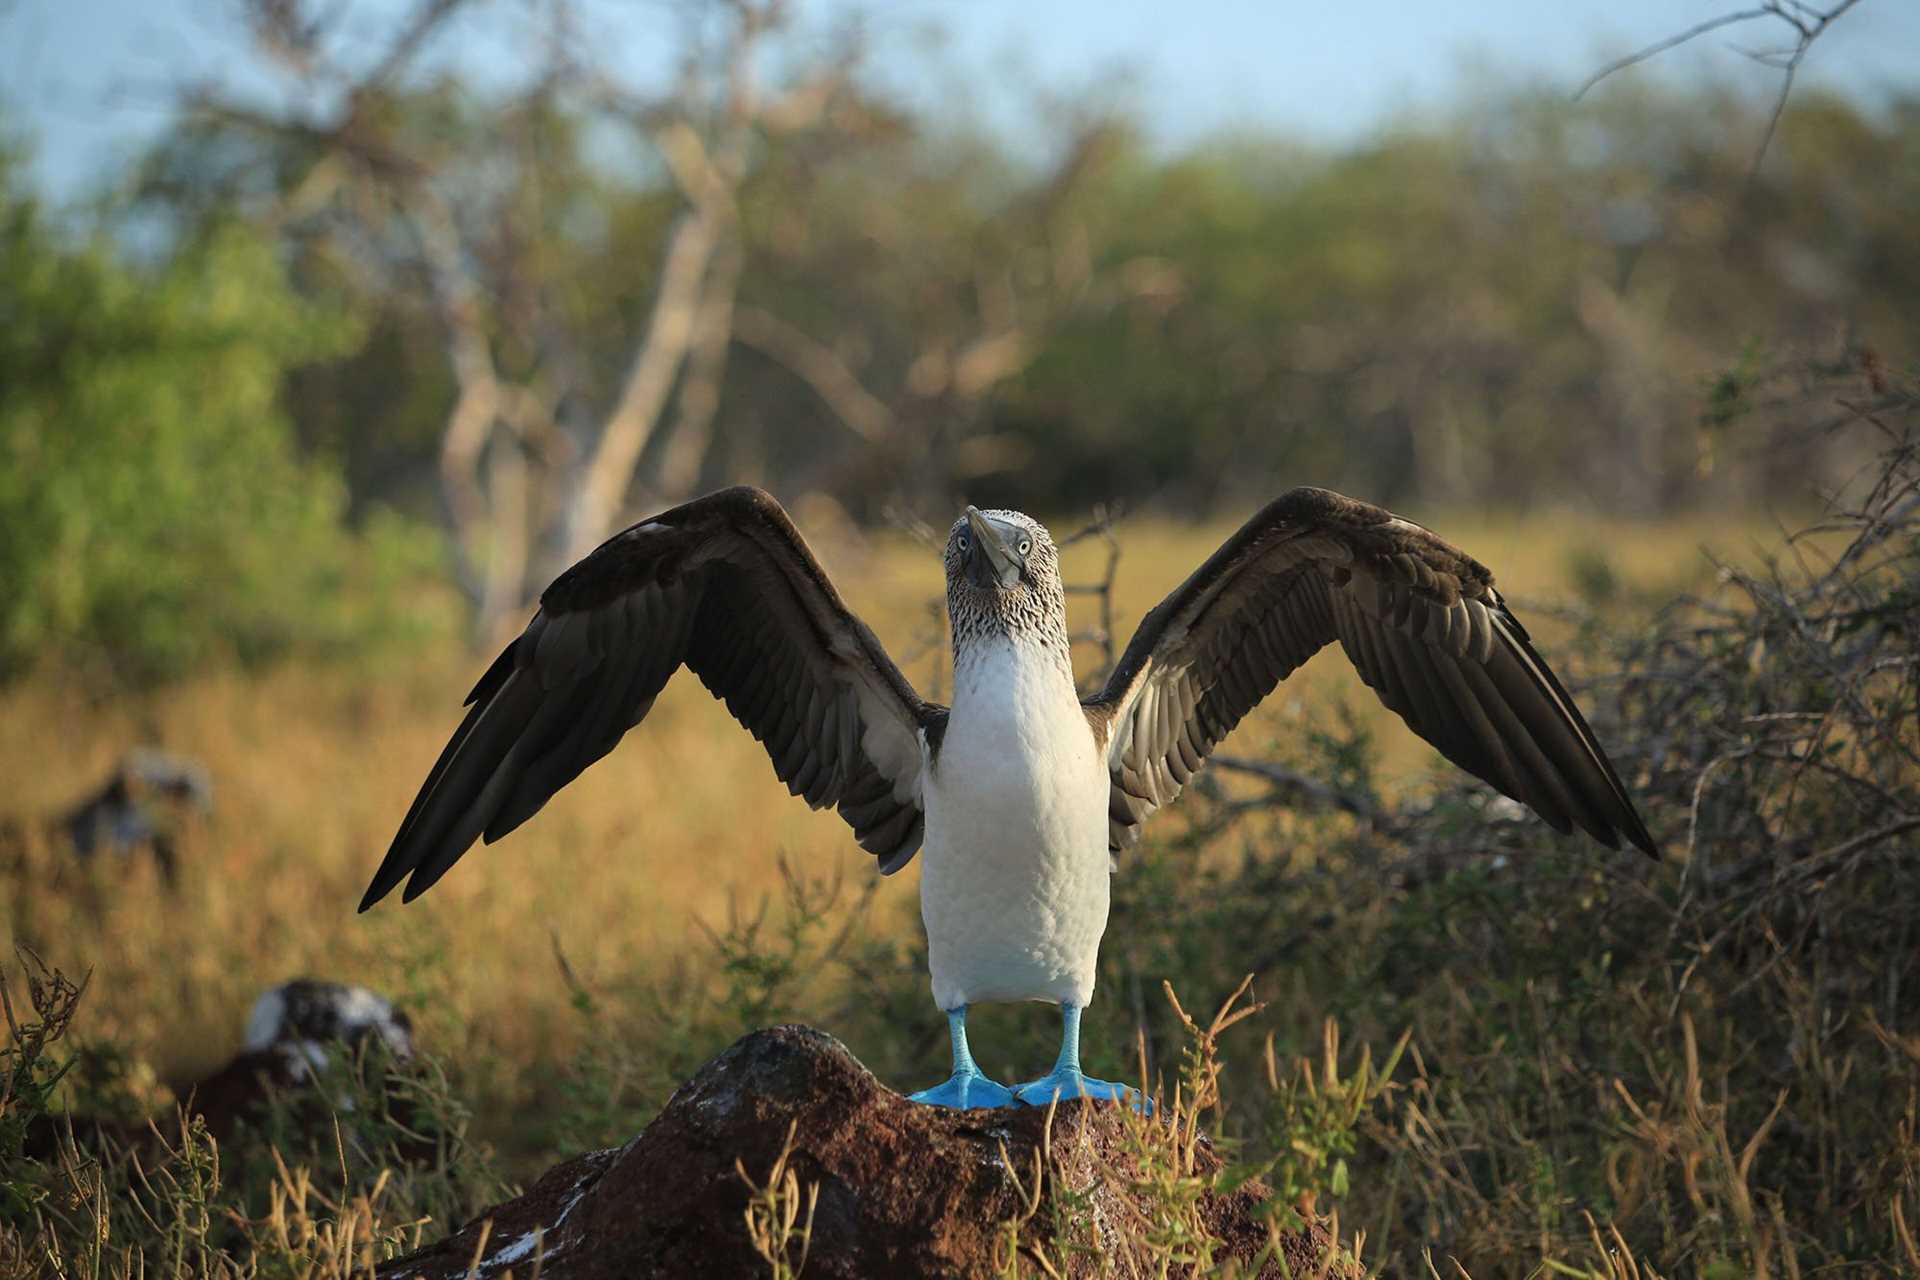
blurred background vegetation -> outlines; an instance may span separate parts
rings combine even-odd
[[[1068,518],[1098,505],[1227,517],[1303,480],[1414,510],[1598,511],[1634,517],[1804,507],[1860,463],[1848,440],[1792,436],[1763,414],[1729,426],[1752,374],[1783,354],[1836,366],[1912,351],[1920,277],[1920,97],[1865,104],[1803,89],[1774,125],[1770,102],[1724,89],[1623,75],[1584,97],[1497,79],[1346,146],[1247,132],[1172,149],[1148,145],[1126,113],[1066,110],[1018,141],[907,102],[868,72],[860,41],[792,27],[783,5],[692,7],[667,84],[626,83],[570,40],[558,5],[548,46],[526,49],[523,87],[475,86],[431,53],[466,5],[427,4],[345,58],[324,11],[263,0],[242,7],[258,90],[183,87],[175,124],[89,218],[42,208],[15,154],[0,167],[5,216],[4,516],[8,529],[0,659],[16,675],[46,653],[86,656],[130,681],[349,641],[390,611],[341,605],[342,592],[445,571],[485,638],[512,624],[551,575],[631,517],[727,482],[762,482],[788,501],[823,498],[866,525],[900,514],[939,523],[964,495]]]
[[[1254,506],[1294,483],[1326,484],[1415,516],[1491,563],[1558,669],[1571,674],[1670,858],[1648,868],[1548,835],[1442,771],[1330,656],[1312,663],[1221,749],[1314,785],[1215,770],[1121,879],[1087,1056],[1102,1073],[1170,1069],[1178,1040],[1157,982],[1206,1007],[1253,969],[1279,1055],[1317,1052],[1328,1013],[1379,1053],[1413,1029],[1398,1085],[1343,1120],[1279,1070],[1264,1092],[1257,1030],[1229,1057],[1244,1100],[1219,1121],[1257,1156],[1292,1151],[1279,1182],[1365,1222],[1392,1275],[1452,1251],[1477,1275],[1525,1275],[1548,1259],[1623,1279],[1583,1216],[1614,1225],[1658,1274],[1799,1274],[1800,1264],[1920,1269],[1915,884],[1915,386],[1920,339],[1920,91],[1855,96],[1827,81],[1775,98],[1639,68],[1592,89],[1495,76],[1338,143],[1253,127],[1170,146],[1100,93],[1036,104],[1021,136],[901,90],[853,29],[807,27],[779,3],[686,5],[658,79],[613,75],[559,3],[526,7],[505,29],[518,77],[475,76],[446,54],[503,10],[427,0],[342,46],[325,5],[249,0],[235,10],[245,81],[178,84],[166,132],[94,199],[53,203],[30,175],[36,139],[15,128],[0,153],[0,743],[6,936],[95,981],[74,1027],[101,1071],[66,1082],[81,1100],[135,1110],[222,1061],[258,988],[301,971],[366,982],[404,1002],[450,1073],[439,1098],[492,1149],[391,1210],[447,1216],[577,1148],[626,1138],[701,1059],[753,1024],[802,1016],[832,1029],[896,1086],[938,1074],[944,1039],[920,969],[911,883],[871,888],[839,822],[786,799],[758,748],[696,689],[673,688],[619,756],[412,909],[348,914],[478,666],[555,571],[628,520],[723,483],[759,482],[789,504],[856,606],[932,697],[942,692],[936,565],[917,537],[968,500],[1033,510],[1062,534],[1106,511],[1122,554],[1111,595],[1119,638]],[[169,890],[136,864],[72,864],[38,823],[140,741],[202,758],[222,789]],[[1031,1075],[1052,1050],[1043,1019],[989,1009],[975,1040],[999,1075]],[[1083,675],[1103,659],[1092,596],[1074,598]],[[1098,537],[1073,549],[1069,576],[1091,583],[1108,569]],[[803,871],[760,906],[783,852]]]

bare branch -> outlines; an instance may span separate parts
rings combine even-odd
[[[998,383],[1021,372],[1035,357],[1037,345],[1023,329],[1015,326],[984,335],[967,345],[952,361],[951,384],[954,391],[965,398],[978,398]]]
[[[1797,55],[1784,67],[1780,86],[1752,161],[1750,172],[1757,172],[1762,158],[1770,145],[1791,93],[1800,59]]]
[[[1784,23],[1795,33],[1792,45],[1788,48],[1745,52],[1750,59],[1780,71],[1783,77],[1749,172],[1756,173],[1776,131],[1793,88],[1799,66],[1815,43],[1833,23],[1858,4],[1860,0],[1839,0],[1831,8],[1821,9],[1797,0],[1767,0],[1760,7],[1728,13],[1706,21],[1603,66],[1578,87],[1572,98],[1577,101],[1605,78],[1718,29],[1771,17]]]
[[[895,424],[893,411],[867,389],[831,348],[762,308],[743,308],[733,316],[733,338],[772,359],[806,382],[850,430],[868,443],[877,443],[891,435]]]
[[[1261,778],[1271,783],[1292,802],[1303,800],[1311,807],[1334,808],[1371,821],[1380,817],[1380,806],[1372,796],[1341,789],[1273,762],[1215,754],[1209,762],[1215,766]]]
[[[1590,76],[1572,95],[1577,102],[1602,81],[1617,73],[1718,29],[1769,16],[1772,11],[1770,5],[1724,15],[1702,22],[1689,29],[1656,42],[1607,64]]]
[[[525,520],[509,529],[495,506],[508,501],[522,516],[526,507],[524,465],[513,448],[501,450],[493,468],[493,478],[512,492],[497,489],[492,503],[479,483],[480,459],[494,428],[503,416],[504,398],[480,315],[479,289],[466,264],[453,214],[429,185],[421,184],[413,193],[412,205],[458,391],[442,434],[439,466],[461,578],[479,607],[478,625],[489,631],[495,620],[514,607],[526,560]],[[527,405],[516,402],[517,411],[524,415]]]
[[[528,260],[520,201],[539,205],[540,156],[515,153],[498,169],[484,169],[444,146],[445,132],[411,130],[403,83],[466,0],[404,0],[352,66],[330,63],[336,14],[321,0],[239,0],[258,57],[303,90],[274,105],[257,107],[214,88],[184,89],[180,99],[205,120],[261,136],[305,166],[257,214],[281,234],[339,237],[349,263],[426,291],[454,389],[440,432],[439,476],[461,584],[479,612],[478,631],[484,637],[554,568],[544,558],[581,556],[614,529],[635,486],[675,500],[695,486],[715,436],[747,249],[736,199],[762,136],[818,129],[839,137],[865,136],[873,117],[847,107],[860,55],[855,42],[812,62],[790,87],[763,95],[757,81],[768,42],[789,21],[786,0],[723,0],[689,7],[677,74],[660,86],[623,85],[599,68],[577,39],[570,0],[552,4],[546,75],[516,99],[533,119],[549,119],[557,85],[637,130],[665,164],[682,201],[655,250],[652,300],[620,355],[612,404],[593,409],[599,379],[583,371],[600,353],[582,354],[541,292],[541,266]],[[823,345],[763,314],[746,322],[763,350],[801,374],[864,440],[885,438],[894,417]],[[1004,344],[977,352],[967,371],[974,380],[995,378],[1007,355]],[[511,100],[490,109],[509,126],[522,117]],[[743,472],[751,440],[732,450]]]
[[[1059,547],[1064,548],[1088,539],[1099,538],[1106,552],[1101,578],[1092,584],[1069,584],[1066,588],[1069,595],[1094,595],[1098,605],[1098,621],[1091,635],[1079,635],[1076,639],[1100,645],[1103,664],[1098,672],[1092,673],[1083,692],[1090,693],[1104,682],[1117,660],[1113,599],[1122,548],[1115,531],[1119,510],[1106,504],[1101,504],[1094,510],[1093,521],[1059,541]]]
[[[349,104],[356,95],[387,85],[402,74],[431,38],[467,0],[420,0],[370,70],[350,79],[324,57],[324,38],[328,29],[341,21],[344,6],[337,6],[324,18],[310,17],[302,0],[245,0],[241,15],[260,50],[281,67],[303,80],[326,79],[345,83]]]
[[[735,321],[735,302],[745,256],[736,238],[728,238],[715,252],[702,298],[695,316],[692,346],[678,398],[678,416],[670,431],[658,473],[658,487],[668,501],[678,501],[693,493],[711,442]]]
[[[618,402],[606,422],[571,513],[564,551],[569,560],[585,554],[612,530],[645,448],[656,430],[681,369],[694,357],[684,393],[692,395],[677,425],[690,433],[671,457],[679,480],[698,467],[697,453],[703,455],[724,369],[735,294],[742,265],[735,194],[743,174],[759,102],[753,75],[759,39],[780,22],[780,5],[739,3],[728,55],[720,137],[710,146],[683,116],[670,119],[655,133],[658,146],[692,208],[674,225],[654,305]]]
[[[642,453],[655,428],[694,334],[701,284],[719,232],[712,218],[700,211],[683,214],[672,231],[654,304],[616,406],[608,417],[583,481],[570,523],[566,556],[576,560],[599,542],[611,528]]]
[[[445,20],[464,4],[466,0],[419,0],[411,17],[396,35],[395,39],[363,83],[363,88],[387,84],[402,71]]]
[[[697,132],[685,120],[673,120],[660,130],[657,140],[661,153],[681,190],[692,204],[712,215],[731,214],[733,181],[714,161]]]

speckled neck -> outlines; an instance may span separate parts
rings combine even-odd
[[[963,581],[949,580],[948,601],[955,669],[959,670],[979,643],[995,638],[1013,639],[1020,647],[1039,651],[1055,661],[1071,682],[1071,660],[1064,601],[1064,589],[1057,576],[1050,574],[1037,582],[1021,584],[1014,589],[989,595],[969,588]]]

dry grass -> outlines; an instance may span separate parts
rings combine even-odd
[[[1916,805],[1912,566],[1920,515],[1920,447],[1897,437],[1862,508],[1826,519],[1836,544],[1701,527],[1633,531],[1568,522],[1442,530],[1493,561],[1558,667],[1598,653],[1608,679],[1589,701],[1669,850],[1662,867],[1569,840],[1487,805],[1485,791],[1440,771],[1329,655],[1302,673],[1227,749],[1297,767],[1368,799],[1361,813],[1222,805],[1258,782],[1211,771],[1116,879],[1115,914],[1087,1039],[1090,1069],[1112,1077],[1132,1039],[1175,1119],[1238,1082],[1205,1123],[1268,1174],[1280,1209],[1343,1214],[1352,1251],[1394,1274],[1793,1275],[1911,1260],[1919,1168],[1911,931]],[[942,1041],[914,941],[912,885],[872,882],[832,817],[809,815],[781,795],[756,747],[694,689],[679,689],[635,739],[505,848],[481,854],[418,907],[354,918],[351,906],[478,661],[449,670],[288,671],[263,681],[212,680],[132,706],[99,707],[52,680],[10,694],[0,728],[24,813],[56,808],[128,743],[164,729],[163,745],[204,757],[222,786],[220,815],[188,844],[180,889],[166,897],[149,870],[79,869],[32,839],[3,882],[10,928],[68,971],[96,970],[76,1035],[183,1075],[226,1055],[252,992],[294,971],[357,979],[390,991],[421,1015],[421,1040],[450,1066],[433,1087],[456,1121],[477,1112],[512,1157],[501,1163],[461,1140],[462,1163],[416,1179],[361,1215],[346,1172],[313,1229],[417,1231],[484,1201],[497,1181],[640,1128],[675,1082],[743,1028],[792,1017],[835,1029],[889,1082],[932,1071]],[[942,682],[928,552],[904,542],[825,548],[852,598],[933,693]],[[1116,603],[1123,630],[1218,538],[1220,530],[1129,529]],[[1191,1124],[1172,1126],[1135,1245],[1204,1268],[1211,1244],[1183,1228],[1197,1170],[1178,1158]],[[1024,1009],[985,1009],[979,1033],[995,1075],[1051,1052],[1050,1029]],[[761,1183],[766,1253],[789,1261],[801,1248],[802,1189],[775,1170]],[[220,1194],[290,1204],[305,1168],[331,1188],[328,1152],[310,1152]],[[184,1131],[169,1158],[182,1206],[209,1205],[207,1154]],[[1250,968],[1264,1010],[1243,1039],[1216,1045],[1235,1004],[1221,999]],[[1210,1030],[1151,996],[1165,977],[1221,1016]],[[29,1163],[13,1195],[43,1196],[61,1171]],[[1701,541],[1756,571],[1718,570],[1692,548]],[[229,1258],[272,1259],[251,1230]],[[670,766],[698,754],[704,765],[669,789]],[[1008,1266],[1047,1273],[1041,1255],[1023,1246]],[[146,1076],[112,1060],[121,1096]],[[1071,576],[1094,576],[1101,553],[1087,546]],[[87,1102],[85,1053],[65,1087]],[[376,1128],[339,1149],[386,1149]],[[39,1098],[53,1077],[13,1072]],[[212,1229],[182,1246],[229,1249]],[[1702,597],[1654,614],[1682,586]]]
[[[788,799],[760,751],[691,680],[675,681],[641,730],[502,846],[480,849],[420,903],[355,916],[352,908],[482,662],[463,652],[373,674],[348,668],[286,669],[260,678],[222,674],[140,700],[97,702],[83,688],[51,679],[17,686],[0,697],[0,771],[8,780],[5,815],[30,820],[71,802],[134,743],[154,742],[204,761],[217,781],[217,816],[190,835],[181,887],[166,896],[147,866],[76,872],[45,842],[30,842],[26,866],[4,880],[2,955],[26,941],[69,972],[95,974],[79,1033],[144,1054],[164,1078],[192,1078],[232,1053],[248,1001],[267,983],[306,973],[365,983],[408,1002],[423,1026],[423,1041],[464,1061],[501,1060],[510,1077],[572,1053],[580,1032],[555,969],[556,942],[586,987],[661,972],[703,941],[700,925],[765,892],[783,852],[800,865],[864,871],[839,820]],[[1578,555],[1602,544],[1627,600],[1658,600],[1711,574],[1702,544],[1738,560],[1770,531],[1699,520],[1651,528],[1551,517],[1533,522],[1433,520],[1439,529],[1495,566],[1509,592],[1528,602],[1572,597]],[[840,540],[820,548],[850,598],[925,690],[944,688],[933,603],[938,571],[926,550],[899,536],[874,543]],[[1378,734],[1388,786],[1416,784],[1434,758],[1366,695],[1336,652],[1315,659],[1221,748],[1258,756],[1346,697]],[[1125,525],[1114,611],[1122,642],[1140,615],[1225,536],[1223,527]],[[911,932],[915,871],[882,889],[876,929]],[[1090,542],[1069,551],[1069,579],[1098,577],[1102,552]],[[1550,652],[1558,623],[1534,613]],[[1099,667],[1099,650],[1082,649],[1082,669]]]

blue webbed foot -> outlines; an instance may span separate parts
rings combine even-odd
[[[954,1109],[987,1109],[1015,1105],[1015,1097],[1011,1090],[987,1078],[976,1070],[957,1071],[943,1084],[907,1095],[909,1101]]]
[[[1038,1080],[1017,1086],[1012,1091],[1016,1100],[1023,1105],[1045,1107],[1057,1096],[1063,1102],[1083,1097],[1093,1100],[1126,1102],[1144,1114],[1153,1114],[1153,1104],[1136,1089],[1126,1085],[1087,1077],[1077,1070],[1058,1068]]]
[[[1084,1097],[1091,1100],[1125,1102],[1142,1114],[1153,1115],[1153,1104],[1137,1090],[1124,1085],[1085,1077],[1079,1068],[1080,1007],[1065,1002],[1061,1005],[1063,1022],[1061,1051],[1054,1070],[1044,1077],[1013,1089],[1016,1099],[1023,1105],[1045,1107],[1056,1098],[1065,1102]]]
[[[965,1032],[966,1006],[961,1005],[946,1011],[953,1051],[953,1074],[943,1084],[908,1095],[910,1101],[955,1109],[988,1109],[1014,1105],[1015,1098],[1009,1089],[989,1079],[979,1070],[970,1053]]]

